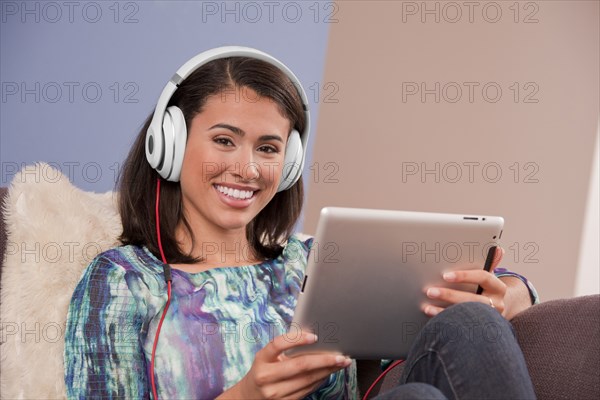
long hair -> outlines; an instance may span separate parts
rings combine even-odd
[[[199,68],[183,81],[172,97],[168,105],[176,105],[182,110],[188,129],[193,118],[202,111],[207,99],[211,96],[237,89],[250,88],[260,96],[268,98],[275,102],[280,111],[290,122],[290,126],[302,133],[306,123],[300,96],[288,77],[276,67],[264,61],[246,57],[231,57],[212,61]],[[145,154],[145,137],[152,118],[152,113],[144,123],[126,159],[120,174],[117,188],[120,194],[119,207],[123,228],[120,240],[123,244],[145,246],[160,259],[155,221],[155,202],[158,173],[147,162]],[[273,258],[282,253],[281,240],[289,237],[300,214],[303,202],[303,188],[301,178],[290,189],[276,193],[272,199],[247,226],[246,236],[254,254],[263,258]],[[191,227],[184,214],[180,183],[161,180],[161,186],[159,215],[162,246],[168,263],[194,263],[203,260],[182,252],[176,239],[176,229],[180,222],[189,234],[193,244],[203,238],[195,238]]]

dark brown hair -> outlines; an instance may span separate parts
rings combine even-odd
[[[182,111],[188,127],[195,116],[201,112],[208,98],[214,95],[239,88],[250,88],[260,96],[273,100],[281,112],[290,122],[290,126],[303,133],[306,122],[301,99],[290,79],[276,67],[263,61],[246,57],[230,57],[209,62],[192,73],[180,86],[170,100],[169,105],[177,105]],[[145,137],[152,118],[151,114],[142,127],[124,164],[118,181],[119,209],[123,226],[123,232],[120,237],[121,243],[145,246],[160,259],[155,221],[156,190],[158,174],[147,162],[145,154]],[[289,237],[300,214],[303,202],[303,191],[302,178],[289,189],[278,193],[274,197],[247,226],[246,235],[255,256],[266,258],[276,258],[282,251],[281,242]],[[180,221],[189,233],[193,244],[196,239],[183,211],[180,183],[161,180],[160,206],[159,213],[162,246],[168,263],[194,263],[202,260],[181,252],[174,232]]]

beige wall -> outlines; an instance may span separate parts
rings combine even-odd
[[[599,110],[599,3],[595,1],[541,1],[520,3],[517,24],[513,2],[474,2],[472,18],[463,2],[427,2],[428,9],[440,8],[440,23],[434,22],[435,15],[424,15],[426,22],[421,21],[422,2],[380,1],[338,1],[337,22],[332,24],[323,86],[331,84],[322,96],[311,165],[304,231],[314,232],[320,208],[329,205],[408,210],[502,215],[506,221],[502,242],[507,252],[504,265],[533,279],[544,300],[573,295]],[[439,81],[439,103],[431,93],[422,101],[419,93],[411,96],[407,90],[416,88],[411,82],[433,89]],[[434,175],[407,175],[411,166],[434,168],[437,162],[440,167],[439,183]],[[447,22],[456,17],[455,3],[461,7],[462,17],[455,23]],[[462,89],[462,98],[455,102],[457,85]],[[492,23],[498,9],[503,13],[497,22]],[[457,165],[461,167],[462,177],[456,181]],[[494,103],[498,86],[503,92]],[[470,100],[469,87],[475,88]]]

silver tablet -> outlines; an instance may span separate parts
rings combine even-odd
[[[428,319],[422,310],[424,302],[434,303],[425,296],[425,288],[435,285],[453,287],[472,292],[480,290],[476,285],[447,284],[442,278],[442,273],[453,269],[490,268],[495,248],[502,234],[503,218],[490,216],[430,213],[329,207],[322,209],[315,238],[309,255],[307,268],[292,324],[288,335],[292,338],[301,330],[308,329],[318,335],[317,343],[292,349],[287,355],[308,352],[335,351],[357,359],[398,359],[406,357],[412,343]]]

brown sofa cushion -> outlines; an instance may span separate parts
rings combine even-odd
[[[530,308],[518,315],[512,320],[531,375],[538,399],[600,399],[600,294],[545,302]]]

